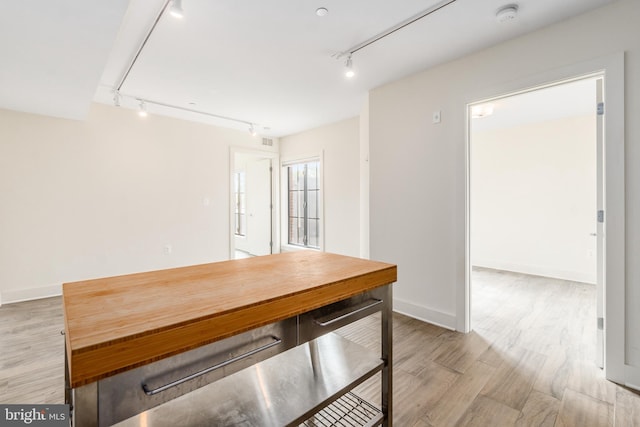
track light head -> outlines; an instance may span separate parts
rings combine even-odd
[[[170,8],[170,14],[174,17],[180,19],[184,17],[184,15],[182,7],[182,0],[172,0],[172,4]]]
[[[257,136],[257,131],[255,129],[253,124],[250,124],[248,131],[249,131],[250,135],[254,137]]]
[[[148,115],[145,102],[141,100],[139,104],[139,108],[138,115],[141,117],[147,117]]]
[[[355,72],[353,68],[353,63],[351,58],[351,54],[350,53],[345,63],[346,70],[344,75],[348,78],[352,78],[355,76]]]
[[[121,96],[119,92],[119,91],[115,90],[114,93],[113,100],[115,108],[116,107],[120,107],[121,103]]]

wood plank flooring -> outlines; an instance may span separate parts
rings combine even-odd
[[[474,332],[466,334],[457,333],[398,314],[394,315],[394,425],[401,427],[471,426],[593,426],[640,427],[640,394],[604,380],[603,372],[595,366],[595,288],[591,285],[481,269],[474,271],[473,315]],[[63,321],[60,297],[0,306],[0,403],[63,403]],[[340,330],[340,334],[374,350],[379,348],[379,327],[376,318],[368,318]],[[358,394],[379,404],[378,379],[374,377],[357,389]]]
[[[397,314],[394,318],[394,421],[396,426],[423,427],[456,426],[551,426],[561,427],[606,426],[627,427],[640,426],[640,394],[605,380],[602,370],[595,366],[595,286],[579,283],[484,269],[475,269],[473,275],[473,333],[462,334],[431,325]],[[373,339],[377,326],[373,319],[365,319],[342,329],[340,333],[373,349],[379,344]],[[357,392],[365,398],[379,404],[377,379],[373,379],[359,387]]]
[[[61,297],[57,297],[0,306],[0,403],[9,404],[31,404],[64,403],[64,338],[60,333],[64,327]]]

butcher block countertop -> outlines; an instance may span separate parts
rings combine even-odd
[[[243,259],[63,284],[63,295],[66,341],[71,386],[76,387],[261,326],[294,316],[396,281],[397,269],[395,265],[315,251],[300,251]]]

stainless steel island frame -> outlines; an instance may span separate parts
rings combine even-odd
[[[73,426],[185,426],[216,425],[269,426],[392,425],[392,286],[397,274],[394,265],[330,254],[307,252],[284,254],[70,284],[64,286],[67,362],[66,366],[67,400],[72,406]],[[120,307],[120,321],[95,322],[119,332],[105,336],[95,329],[77,327],[90,305],[115,308],[118,303],[133,306],[148,298],[152,290],[151,298],[164,300],[160,307],[175,299],[173,305],[196,305],[189,316],[165,316],[166,320],[142,327],[145,317],[158,308],[135,311],[134,320],[123,323],[128,310]],[[333,333],[336,329],[379,312],[382,345],[379,352],[372,352]],[[381,376],[381,407],[376,407],[352,393],[352,389],[378,372]],[[73,341],[82,332],[100,338]],[[126,297],[140,294],[147,296],[134,298],[127,304]],[[168,337],[174,337],[179,343],[166,344]],[[173,317],[170,328],[159,327]],[[151,351],[140,344],[155,345],[155,351]],[[95,366],[92,362],[105,362],[106,367]],[[254,282],[262,275],[261,285]]]

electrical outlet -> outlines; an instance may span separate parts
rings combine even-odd
[[[167,254],[167,255],[172,253],[172,245],[170,244],[165,244],[163,248],[165,254]]]
[[[433,124],[439,124],[441,121],[441,111],[438,110],[433,112],[433,118],[432,120]]]

